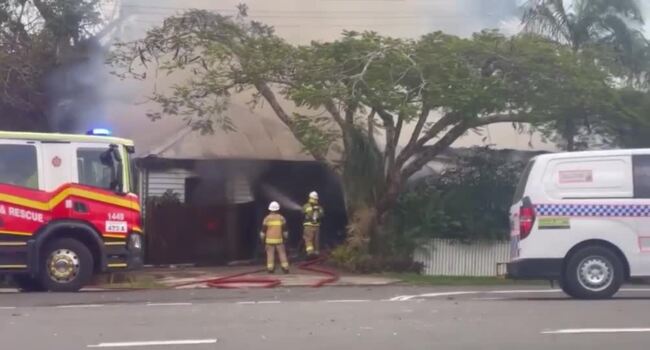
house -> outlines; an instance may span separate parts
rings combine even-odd
[[[229,109],[237,130],[231,133],[217,129],[214,134],[204,134],[182,125],[170,136],[162,134],[160,144],[139,150],[137,156],[143,213],[149,240],[147,260],[155,264],[180,263],[211,264],[256,257],[260,247],[258,236],[261,222],[269,202],[273,200],[280,202],[290,227],[290,250],[298,249],[301,243],[302,221],[301,206],[310,191],[315,190],[321,193],[322,201],[328,213],[323,229],[325,242],[335,240],[342,235],[346,220],[342,192],[336,178],[326,166],[316,162],[308,155],[286,127],[279,120],[259,115],[242,106],[234,105]]]

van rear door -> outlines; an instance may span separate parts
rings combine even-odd
[[[520,238],[520,211],[523,204],[530,174],[536,160],[532,159],[528,163],[524,169],[520,178],[513,197],[513,204],[510,209],[509,218],[510,216],[510,250],[511,260],[516,260],[519,256],[519,251],[518,246]]]

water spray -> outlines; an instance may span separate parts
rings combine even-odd
[[[282,207],[292,211],[302,211],[302,206],[298,203],[290,198],[286,195],[281,192],[274,187],[265,184],[261,186],[262,191],[271,199],[280,203]]]

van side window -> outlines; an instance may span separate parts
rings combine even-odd
[[[107,149],[103,149],[81,148],[77,150],[78,179],[80,184],[89,186],[98,187],[104,189],[111,189],[111,168],[102,163],[100,157]]]
[[[650,155],[639,155],[637,156],[633,156],[634,187],[634,194],[635,198],[650,198]]]
[[[0,144],[0,183],[30,188],[35,189],[39,189],[38,169],[36,147],[32,145],[18,144]]]
[[[534,164],[534,160],[531,160],[526,166],[522,173],[515,191],[513,199],[513,204],[519,202],[523,197],[525,190],[526,185],[528,181],[528,177],[529,177]]]

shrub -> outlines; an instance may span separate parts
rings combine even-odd
[[[509,222],[508,213],[512,198],[519,176],[525,165],[523,162],[508,160],[497,152],[485,149],[476,149],[469,154],[459,158],[455,166],[436,176],[427,178],[414,184],[403,193],[389,220],[390,224],[388,228],[397,250],[411,250],[423,240],[434,238],[444,238],[465,241],[508,239],[509,231]]]

